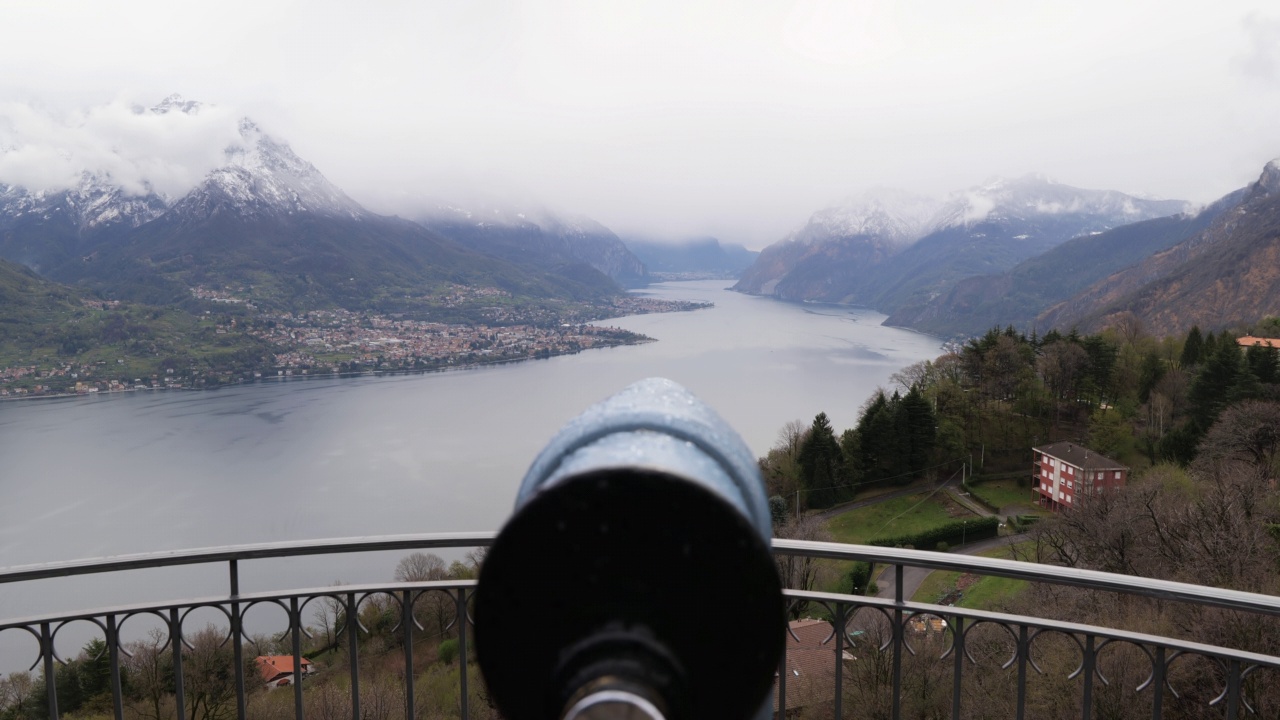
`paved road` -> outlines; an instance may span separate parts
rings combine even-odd
[[[1011,544],[1024,539],[1024,535],[1020,534],[987,539],[967,544],[950,552],[973,555],[998,547]],[[915,594],[928,576],[935,571],[925,568],[906,566],[903,569],[903,597],[908,600]],[[877,597],[892,599],[895,595],[895,570],[893,566],[886,566],[875,581],[878,587]]]

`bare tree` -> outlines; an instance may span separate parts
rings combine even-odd
[[[137,716],[154,720],[162,720],[167,717],[168,689],[172,681],[172,664],[168,647],[168,640],[164,632],[158,628],[151,628],[145,639],[129,643],[129,656],[122,655],[132,691],[130,698],[131,709]]]
[[[183,654],[183,682],[187,711],[186,716],[192,720],[219,720],[233,716],[236,710],[235,664],[233,650],[227,639],[225,631],[209,623],[205,628],[187,639],[191,646]]]
[[[414,552],[402,558],[397,565],[395,572],[395,582],[421,582],[445,579],[447,575],[447,566],[441,557],[431,553]]]
[[[35,709],[27,706],[26,701],[31,694],[34,687],[34,680],[29,672],[13,672],[4,678],[0,678],[0,715],[13,720],[26,720],[32,716]]]
[[[818,584],[826,567],[816,558],[792,555],[778,554],[775,558],[782,583],[787,588],[802,590],[812,590]],[[815,515],[808,515],[793,519],[789,522],[776,528],[775,535],[779,538],[813,541],[831,541],[831,536],[821,518]],[[799,617],[806,607],[808,603],[797,603],[792,609],[792,617]]]

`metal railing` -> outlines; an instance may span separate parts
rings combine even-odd
[[[844,717],[848,702],[859,702],[858,717],[904,718],[905,662],[931,651],[933,680],[939,678],[939,663],[948,663],[949,710],[931,716],[969,717],[962,701],[965,678],[975,678],[975,671],[1005,673],[1009,709],[990,716],[1027,718],[1029,677],[1042,671],[1036,653],[1050,635],[1065,638],[1080,660],[1066,677],[1079,689],[1067,715],[1094,718],[1097,693],[1111,681],[1103,674],[1101,660],[1110,647],[1126,645],[1149,663],[1149,673],[1132,691],[1150,694],[1150,717],[1166,717],[1166,697],[1179,698],[1170,676],[1181,658],[1198,657],[1209,663],[1216,686],[1200,711],[1232,719],[1257,712],[1247,687],[1267,671],[1280,668],[1280,657],[1181,639],[1043,618],[912,602],[902,596],[904,567],[914,567],[1000,577],[1109,592],[1161,602],[1247,613],[1267,621],[1280,618],[1280,598],[1182,583],[998,559],[912,550],[776,539],[774,553],[831,560],[864,561],[889,566],[896,577],[897,597],[883,598],[788,590],[789,601],[822,610],[831,628],[821,647],[830,649],[830,701],[806,704],[805,717]],[[308,611],[316,601],[330,602],[335,611],[335,642],[327,650],[344,655],[327,673],[341,673],[351,719],[373,716],[362,704],[361,657],[370,638],[380,631],[392,641],[386,644],[401,657],[402,711],[406,718],[492,714],[490,707],[474,707],[468,670],[469,604],[476,584],[470,580],[354,585],[248,593],[240,593],[240,562],[264,559],[360,552],[486,547],[494,533],[453,533],[260,544],[128,556],[0,569],[0,585],[132,570],[202,564],[226,564],[229,584],[226,595],[0,620],[0,638],[8,632],[28,633],[39,646],[32,669],[41,669],[45,707],[34,709],[29,716],[59,717],[58,666],[67,661],[54,649],[59,633],[71,623],[90,623],[101,631],[109,675],[110,709],[116,718],[126,718],[125,657],[131,647],[124,627],[135,617],[150,616],[163,629],[172,717],[187,720],[189,672],[182,665],[194,648],[184,624],[196,609],[226,617],[225,645],[230,645],[236,718],[252,717],[247,701],[260,680],[245,666],[257,643],[246,632],[245,615],[262,605],[282,608],[288,620],[278,638],[287,640],[294,668],[302,668]],[[418,612],[428,596],[448,608],[453,617],[446,628],[456,638],[460,685],[455,708],[423,708],[415,694],[415,642],[423,638]],[[1009,656],[998,668],[980,668],[973,651],[982,628],[1004,638]],[[292,681],[293,716],[306,716],[306,698],[322,684],[319,680]],[[783,660],[776,688],[777,717],[789,716],[787,682],[797,682]],[[360,619],[373,602],[395,622],[381,631],[364,626]],[[852,669],[874,660],[885,666],[872,684]],[[867,707],[867,692],[874,692],[885,704],[880,711]],[[932,617],[936,632],[929,636],[921,630]],[[14,709],[0,705],[0,718]]]

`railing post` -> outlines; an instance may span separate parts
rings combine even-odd
[[[231,605],[231,630],[233,638],[233,643],[232,647],[235,667],[234,671],[235,677],[237,700],[237,720],[246,720],[247,713],[242,638],[243,627],[240,604],[237,598],[239,594],[238,561],[232,559],[229,563],[229,573]]]
[[[779,720],[785,720],[786,714],[786,686],[788,674],[787,667],[787,647],[791,643],[787,640],[780,661],[778,672],[777,705],[778,709],[775,717]]]
[[[48,717],[55,720],[59,717],[57,706],[56,679],[56,668],[51,625],[48,621],[40,624],[40,640],[48,706]]]
[[[904,601],[904,590],[903,586],[904,568],[903,564],[895,564],[895,603],[893,637],[893,675],[892,682],[893,694],[891,699],[893,720],[901,720],[902,662],[902,653],[905,629],[902,606]]]
[[[963,663],[966,651],[964,643],[965,639],[964,618],[955,615],[954,620],[952,652],[954,656],[952,715],[953,720],[961,720],[962,679]]]
[[[1156,647],[1153,663],[1153,697],[1152,716],[1153,720],[1160,720],[1162,716],[1163,691],[1166,683],[1165,647]]]
[[[358,632],[358,606],[355,593],[347,593],[346,600],[346,627],[348,639],[348,653],[350,677],[352,706],[352,720],[361,720],[359,681]]]
[[[415,713],[414,673],[413,660],[413,634],[414,620],[412,612],[412,590],[405,590],[402,595],[401,604],[402,614],[401,621],[404,649],[405,714],[406,720],[413,720]]]
[[[186,715],[185,704],[185,695],[183,671],[183,648],[181,616],[177,607],[170,609],[170,638],[173,657],[172,661],[174,672],[175,691],[174,692],[177,720],[185,720]]]
[[[835,700],[834,706],[835,720],[842,720],[842,689],[843,667],[843,642],[847,629],[847,622],[849,618],[848,606],[841,602],[836,608],[835,621]]]
[[[1230,660],[1227,678],[1227,720],[1236,720],[1239,715],[1239,711],[1241,687],[1241,668],[1239,660]]]
[[[1027,668],[1029,653],[1028,629],[1026,625],[1020,625],[1017,646],[1018,657],[1017,662],[1018,667],[1017,671],[1018,677],[1016,716],[1017,720],[1024,720],[1025,714]]]
[[[116,720],[123,720],[122,690],[120,669],[119,646],[120,639],[117,618],[113,613],[107,616],[107,645],[110,670],[110,681],[113,704],[113,710]]]
[[[465,720],[469,718],[468,662],[467,641],[467,595],[466,588],[458,588],[458,594],[456,620],[458,624],[458,635],[460,671],[460,707],[461,717]]]
[[[1095,636],[1090,635],[1085,638],[1084,654],[1082,660],[1082,670],[1084,676],[1082,720],[1091,720],[1092,712],[1092,700],[1094,676],[1096,672],[1096,661]],[[1159,718],[1158,714],[1153,717]],[[1157,697],[1160,691],[1157,690]]]
[[[302,685],[304,676],[304,669],[301,662],[301,612],[299,600],[296,596],[290,599],[290,627],[294,673],[293,682],[295,713],[295,720],[303,720],[304,714]]]

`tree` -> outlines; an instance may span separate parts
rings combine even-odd
[[[191,647],[184,649],[183,666],[183,685],[188,717],[192,720],[220,720],[236,715],[236,705],[235,661],[231,643],[223,643],[227,635],[211,623],[188,639]]]
[[[816,586],[825,567],[816,558],[785,554],[774,554],[780,577],[785,588],[801,590],[812,590]],[[793,520],[775,529],[776,538],[811,541],[830,542],[831,536],[822,520],[817,515],[806,515]],[[807,607],[807,603],[797,602],[791,609],[792,619],[799,617]]]
[[[812,507],[828,507],[839,499],[843,485],[841,472],[843,461],[839,444],[836,440],[828,418],[823,411],[817,414],[800,449],[799,455],[800,477],[805,491],[807,504]]]
[[[395,582],[421,582],[445,579],[447,575],[447,567],[442,558],[431,553],[414,552],[402,558],[397,565],[395,572]]]
[[[1133,434],[1128,424],[1120,416],[1119,412],[1115,410],[1098,410],[1093,414],[1089,429],[1089,445],[1094,451],[1114,458],[1126,454],[1132,450],[1133,442]]]
[[[918,475],[926,469],[931,463],[937,436],[937,419],[930,404],[917,387],[913,386],[901,401],[901,410],[906,424],[907,466],[908,472]]]

